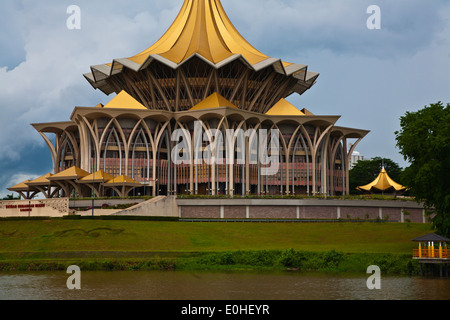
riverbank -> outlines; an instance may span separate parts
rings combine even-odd
[[[234,251],[214,253],[147,253],[143,255],[148,257],[121,257],[118,253],[116,258],[105,258],[95,257],[71,258],[67,258],[40,259],[32,258],[24,259],[0,260],[0,271],[65,271],[71,265],[76,265],[85,271],[149,271],[153,270],[176,271],[283,271],[306,272],[314,271],[328,273],[352,273],[361,274],[366,273],[367,267],[371,265],[377,265],[385,275],[420,275],[420,268],[417,261],[412,260],[410,255],[364,253],[348,254],[334,250],[321,252],[298,251],[291,249],[285,250],[257,251]]]
[[[25,271],[66,270],[69,265],[74,264],[85,270],[285,270],[364,273],[369,265],[378,265],[384,273],[401,274],[419,274],[419,265],[410,258],[415,245],[411,239],[431,232],[430,225],[409,223],[404,224],[363,222],[313,223],[213,223],[160,221],[107,220],[85,219],[81,220],[50,219],[46,220],[0,221],[0,271]]]

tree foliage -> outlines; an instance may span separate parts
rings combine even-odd
[[[419,201],[424,201],[427,207],[434,210],[436,214],[432,221],[438,232],[444,236],[450,236],[450,104],[444,106],[440,101],[416,112],[408,112],[400,119],[401,130],[395,133],[397,142],[400,152],[411,165],[407,167],[402,175],[403,183],[410,188],[410,192]]]
[[[358,161],[356,165],[349,171],[349,180],[350,192],[353,194],[359,193],[357,192],[356,187],[365,185],[370,183],[378,176],[383,165],[391,178],[396,182],[401,183],[400,176],[402,169],[399,165],[392,160],[386,158],[376,157],[370,160],[366,160]]]
[[[20,196],[18,197],[14,197],[14,194],[10,194],[12,195],[8,195],[1,200],[20,200]]]

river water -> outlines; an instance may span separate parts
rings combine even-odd
[[[381,276],[381,289],[369,290],[366,283],[369,275],[336,275],[313,273],[281,272],[189,272],[125,271],[127,272],[81,272],[80,280],[81,290],[69,290],[66,283],[70,275],[64,272],[0,273],[0,300],[450,300],[450,279],[410,277]]]

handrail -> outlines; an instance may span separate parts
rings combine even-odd
[[[450,250],[442,248],[440,251],[440,249],[435,247],[434,250],[430,247],[425,247],[420,250],[418,249],[413,249],[413,258],[435,259],[441,259],[439,258],[445,259],[449,259],[450,257]]]

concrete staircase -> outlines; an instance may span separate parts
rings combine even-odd
[[[124,216],[135,216],[158,217],[178,217],[178,208],[175,196],[159,196],[139,204],[119,212],[114,213],[113,215]]]

